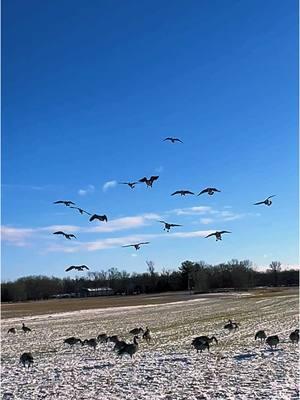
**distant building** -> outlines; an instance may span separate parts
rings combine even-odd
[[[103,287],[99,288],[82,288],[81,291],[81,296],[84,297],[88,297],[105,296],[114,295],[114,290],[108,287]]]

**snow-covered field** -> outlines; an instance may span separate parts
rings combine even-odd
[[[298,347],[289,342],[289,333],[298,327],[298,298],[294,293],[285,296],[271,297],[228,296],[220,298],[214,296],[203,299],[153,306],[124,307],[30,317],[22,319],[9,319],[2,321],[1,332],[2,356],[2,399],[33,400],[37,399],[70,400],[92,399],[97,400],[144,400],[163,399],[167,400],[226,399],[299,399],[298,383],[299,379]],[[76,346],[72,349],[62,343],[65,338],[75,336],[82,339],[96,337],[99,333],[117,334],[130,341],[129,329],[149,326],[154,338],[153,343],[148,345],[141,340],[138,351],[131,360],[127,355],[120,359],[112,350],[112,344],[99,344],[96,351],[86,346]],[[218,345],[212,344],[210,352],[197,353],[190,345],[192,338],[199,335],[215,335],[219,341]],[[276,351],[271,351],[266,344],[255,342],[254,335],[258,329],[265,329],[267,335],[279,334],[280,342]],[[33,353],[34,366],[27,370],[19,363],[19,357],[24,351]],[[240,329],[230,334],[222,328],[229,317],[241,323]],[[21,331],[21,321],[32,329],[31,333],[25,334]],[[17,334],[6,334],[9,327],[17,327]]]

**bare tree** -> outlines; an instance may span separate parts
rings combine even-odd
[[[151,276],[153,276],[155,273],[154,262],[152,261],[146,261],[146,263],[148,267],[148,271]]]
[[[269,270],[273,275],[274,282],[274,286],[277,287],[278,285],[278,272],[282,271],[281,270],[281,263],[278,261],[272,261],[270,265],[269,264],[270,270]]]

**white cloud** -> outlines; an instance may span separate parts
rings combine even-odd
[[[111,180],[113,181],[108,181],[104,184],[102,188],[104,193],[105,192],[109,189],[112,188],[113,188],[117,185],[117,181],[115,180]]]
[[[206,225],[212,223],[214,220],[211,218],[201,218],[200,221],[201,223]]]
[[[196,206],[194,207],[184,208],[171,210],[171,211],[169,212],[174,213],[177,215],[200,215],[214,213],[214,210],[209,206]]]
[[[6,242],[10,243],[16,246],[24,246],[28,245],[28,244],[27,240],[31,237],[34,232],[34,230],[29,228],[25,228],[23,229],[19,228],[15,228],[6,226],[2,226],[1,229],[1,239]]]
[[[94,193],[95,189],[94,185],[88,185],[87,188],[83,189],[79,189],[78,192],[79,195],[81,196],[85,196],[85,195]]]

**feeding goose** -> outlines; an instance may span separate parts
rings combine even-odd
[[[278,335],[273,335],[268,337],[267,336],[266,342],[271,348],[272,350],[274,345],[275,349],[276,348],[279,342],[279,338]]]
[[[53,203],[54,204],[63,204],[68,207],[72,204],[73,205],[74,205],[76,204],[71,201],[64,201],[60,200]]]
[[[170,137],[165,138],[163,141],[169,141],[173,143],[178,142],[184,143],[178,138]]]
[[[138,182],[119,182],[119,184],[122,184],[127,185],[132,189],[134,189],[136,184],[140,183]]]
[[[93,214],[89,220],[91,223],[94,220],[104,221],[107,222],[108,220],[106,215],[101,215]]]
[[[62,231],[58,231],[53,233],[55,235],[62,235],[67,239],[71,240],[72,237],[76,239],[77,239],[75,235],[73,234],[67,234]]]
[[[258,331],[255,335],[255,340],[260,339],[261,341],[265,340],[267,336],[264,330],[262,330]]]
[[[8,333],[11,333],[15,334],[16,333],[16,329],[14,328],[10,328],[8,331]]]
[[[20,363],[22,363],[24,368],[25,367],[27,363],[28,364],[28,368],[32,365],[34,361],[33,362],[33,357],[31,353],[28,353],[26,352],[22,354],[20,358]]]
[[[85,339],[82,343],[83,346],[87,345],[88,346],[93,348],[95,352],[98,343],[97,339],[93,338],[89,339]]]
[[[210,339],[209,337],[204,335],[205,336],[199,336],[193,339],[192,344],[193,345],[199,342],[207,342],[209,344],[213,342],[214,340],[217,345],[218,343],[218,342],[215,336],[212,336]]]
[[[101,333],[103,334],[99,334],[97,337],[98,342],[101,343],[107,343],[108,339],[108,337],[106,333]]]
[[[69,267],[64,271],[68,272],[66,271],[70,271],[74,269],[78,271],[84,271],[84,269],[90,270],[89,269],[86,265],[82,265],[80,266],[71,266]]]
[[[143,177],[143,178],[138,181],[144,183],[148,186],[146,187],[152,187],[153,182],[159,178],[159,176],[152,176],[148,179],[145,177]]]
[[[138,343],[137,341],[138,337],[136,336],[134,336],[133,341],[133,343],[129,344],[127,344],[120,349],[119,348],[118,354],[119,356],[123,356],[124,354],[128,354],[132,359],[133,354],[135,354],[138,350]]]
[[[224,329],[226,329],[230,331],[238,329],[238,323],[234,322],[233,321],[229,319],[228,323],[224,325]]]
[[[141,245],[149,244],[151,242],[139,242],[141,243],[127,245],[121,246],[124,247],[133,247],[137,250],[139,250]]]
[[[168,233],[171,228],[172,227],[179,227],[183,225],[176,224],[168,223],[164,221],[157,221],[164,224],[165,225],[164,230],[166,230]]]
[[[64,343],[70,345],[71,347],[79,343],[82,345],[83,345],[83,343],[81,339],[74,337],[70,337],[66,339],[65,338]]]
[[[171,196],[173,196],[177,194],[180,194],[182,196],[186,196],[187,194],[194,195],[194,193],[190,191],[186,190],[178,190],[171,194]]]
[[[76,209],[77,209],[82,216],[84,213],[88,215],[92,215],[92,214],[82,209],[82,208],[72,206],[69,208]]]
[[[210,234],[204,237],[207,238],[212,236],[216,236],[216,241],[221,240],[222,240],[222,239],[221,235],[225,233],[233,233],[229,231],[217,231],[215,232]]]
[[[299,329],[296,329],[296,330],[292,332],[289,336],[289,338],[292,342],[292,343],[296,342],[297,344],[299,341]]]
[[[199,350],[200,350],[201,354],[203,350],[207,349],[209,352],[209,347],[210,347],[208,342],[206,341],[195,341],[195,339],[194,339],[191,344],[197,351],[198,354]]]
[[[254,205],[259,205],[264,204],[268,206],[271,206],[272,202],[270,199],[271,198],[276,196],[277,195],[273,195],[271,196],[270,196],[266,199],[263,201],[259,201],[261,202],[254,203]]]
[[[140,328],[135,328],[129,331],[129,333],[135,335],[139,335],[140,333],[144,333],[144,332],[143,328],[139,327]]]
[[[207,193],[208,195],[212,195],[216,192],[221,192],[221,191],[215,188],[207,188],[203,190],[198,194],[198,196],[204,193]]]

